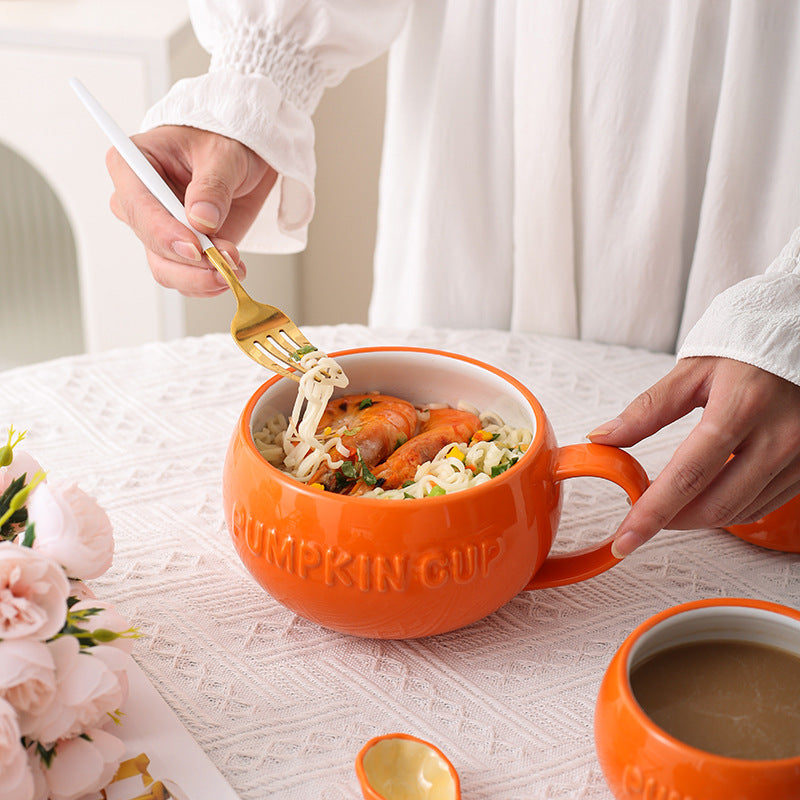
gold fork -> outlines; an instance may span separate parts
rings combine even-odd
[[[238,306],[231,324],[231,333],[238,346],[252,359],[269,370],[298,381],[305,370],[299,362],[303,354],[317,350],[285,313],[275,307],[257,302],[247,294],[230,265],[205,234],[200,233],[188,221],[183,205],[145,156],[79,80],[72,78],[69,83],[122,157],[150,191],[172,215],[191,230],[197,237],[206,256],[214,267],[223,275],[235,297]]]
[[[208,259],[224,277],[236,299],[237,308],[231,323],[231,333],[238,346],[251,358],[268,369],[297,381],[304,370],[299,362],[302,355],[317,350],[286,314],[276,307],[255,301],[245,290],[229,264],[213,244],[204,251]]]

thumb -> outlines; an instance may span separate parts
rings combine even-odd
[[[184,203],[189,221],[202,232],[210,234],[219,230],[229,213],[234,193],[243,180],[237,159],[227,159],[221,152],[207,157],[195,167],[191,182],[187,185]]]
[[[618,417],[599,426],[586,436],[590,441],[628,448],[705,403],[704,389],[707,370],[699,368],[692,358],[680,362],[663,378],[633,400]]]

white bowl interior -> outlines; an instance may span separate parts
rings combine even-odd
[[[398,350],[389,350],[337,356],[337,360],[350,381],[346,388],[336,390],[334,396],[375,391],[405,399],[415,404],[444,403],[455,406],[462,401],[470,404],[481,412],[494,411],[509,425],[529,428],[535,433],[536,424],[533,408],[525,395],[506,379],[480,366],[441,354]],[[297,395],[297,383],[283,378],[265,391],[256,404],[251,421],[251,431],[259,431],[276,412],[288,415],[291,411]]]
[[[653,655],[671,647],[702,641],[739,641],[776,647],[800,656],[800,622],[782,614],[763,609],[731,605],[727,606],[713,606],[686,610],[666,619],[647,631],[639,638],[631,649],[627,667],[629,676],[638,665]]]

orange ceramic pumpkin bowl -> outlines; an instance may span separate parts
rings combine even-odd
[[[777,509],[752,523],[740,525],[733,525],[725,528],[731,533],[751,543],[774,550],[795,553],[800,553],[800,494]]]
[[[771,645],[800,655],[800,611],[780,605],[752,599],[717,598],[687,603],[665,610],[646,621],[629,635],[612,659],[602,681],[597,700],[594,726],[597,755],[608,784],[616,800],[642,800],[649,797],[671,800],[796,800],[800,795],[800,756],[770,760],[753,760],[721,756],[698,749],[671,736],[655,724],[640,707],[631,689],[630,675],[637,665],[661,650],[685,643],[712,640],[732,640]]]
[[[509,424],[532,428],[535,438],[525,454],[513,467],[487,483],[459,492],[416,500],[396,500],[346,496],[309,487],[267,463],[255,448],[253,435],[274,412],[290,413],[297,393],[297,384],[286,378],[274,378],[260,387],[248,401],[233,432],[223,470],[224,512],[233,543],[245,566],[271,596],[301,616],[333,630],[366,637],[407,638],[433,635],[465,626],[491,613],[523,589],[559,585],[591,577],[618,563],[610,551],[610,540],[580,552],[548,558],[561,511],[561,479],[589,474],[618,482],[634,502],[647,486],[645,470],[628,454],[615,448],[585,443],[558,448],[552,427],[540,403],[522,383],[500,370],[465,356],[417,348],[366,348],[333,354],[351,382],[336,394],[377,390],[418,403],[466,401],[481,410],[495,410]]]

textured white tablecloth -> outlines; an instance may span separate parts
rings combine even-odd
[[[800,557],[762,550],[721,531],[664,532],[611,571],[579,585],[519,595],[494,615],[463,630],[426,640],[399,642],[362,640],[326,631],[282,608],[255,584],[236,557],[221,515],[221,472],[226,445],[240,410],[266,374],[240,353],[226,334],[59,360],[0,373],[0,424],[29,429],[25,447],[43,463],[52,480],[77,482],[107,509],[115,527],[116,551],[113,568],[93,586],[99,595],[115,603],[146,635],[135,647],[137,661],[205,751],[244,799],[311,800],[360,797],[352,762],[361,745],[373,735],[402,730],[436,743],[459,769],[465,800],[606,800],[610,797],[596,759],[591,731],[596,693],[607,663],[626,635],[650,615],[679,602],[714,596],[747,596],[800,606]],[[670,368],[673,357],[524,334],[431,331],[405,333],[341,326],[307,329],[312,341],[328,351],[372,344],[437,346],[490,361],[526,382],[542,402],[562,444],[577,442]],[[593,478],[568,481],[560,546],[611,531],[626,507],[621,491]],[[632,450],[653,477],[688,429],[689,420],[676,423]]]

